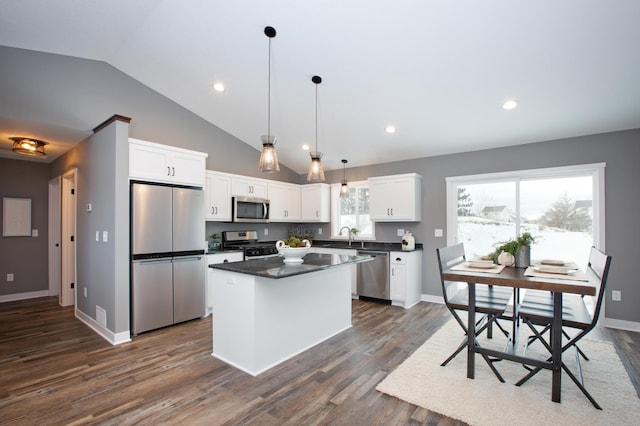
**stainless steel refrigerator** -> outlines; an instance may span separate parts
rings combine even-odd
[[[205,316],[205,283],[206,275],[204,249],[205,236],[204,195],[203,189],[139,183],[131,183],[131,311],[132,325],[132,335],[200,317]]]

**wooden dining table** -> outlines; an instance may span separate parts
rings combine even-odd
[[[469,307],[468,312],[467,377],[473,380],[475,373],[475,357],[476,353],[513,361],[524,364],[552,370],[552,401],[560,403],[561,397],[562,347],[562,318],[563,294],[567,293],[594,296],[596,291],[596,285],[592,282],[561,278],[535,277],[525,275],[526,268],[505,267],[500,273],[489,273],[482,271],[464,270],[464,271],[449,269],[443,271],[442,278],[447,281],[468,283],[468,299]],[[476,339],[475,284],[481,284],[510,287],[516,290],[525,289],[545,290],[553,293],[553,320],[551,326],[551,354],[550,361],[527,357],[517,353],[517,327],[514,327],[515,334],[511,336],[512,342],[502,351],[480,346]],[[518,300],[514,300],[513,320],[518,322],[517,313]]]

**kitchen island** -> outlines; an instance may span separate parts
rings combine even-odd
[[[351,327],[351,284],[352,270],[357,263],[370,260],[370,256],[356,256],[308,253],[303,259],[303,263],[285,264],[282,257],[275,257],[209,265],[213,270],[213,304],[212,308],[213,324],[213,356],[222,360],[254,376]]]

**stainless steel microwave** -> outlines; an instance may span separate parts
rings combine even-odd
[[[268,199],[245,197],[238,197],[232,197],[232,217],[233,222],[269,223],[269,212],[270,208]]]

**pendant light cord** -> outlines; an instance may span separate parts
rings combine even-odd
[[[270,133],[270,101],[271,87],[270,89],[271,81],[271,37],[269,37],[269,41],[268,62],[268,130],[267,135],[270,139],[271,134]]]

